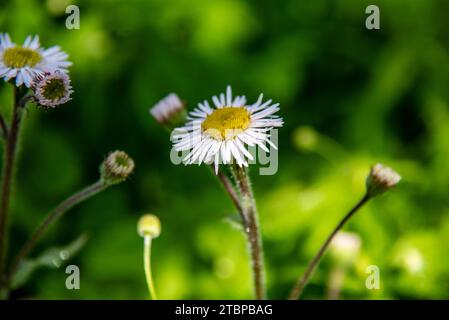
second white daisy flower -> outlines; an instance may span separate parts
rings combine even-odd
[[[248,160],[253,160],[253,156],[248,150],[248,146],[257,146],[269,153],[268,144],[277,149],[276,145],[270,140],[270,132],[272,128],[283,126],[283,119],[275,114],[279,109],[279,103],[272,104],[272,99],[264,102],[262,93],[255,104],[247,105],[245,96],[232,97],[231,87],[228,86],[226,92],[212,98],[215,107],[211,107],[208,101],[199,104],[187,117],[189,121],[182,127],[174,129],[173,140],[175,151],[189,151],[188,155],[183,159],[185,164],[213,163],[217,174],[219,164],[230,164],[235,161],[240,167],[248,165]]]

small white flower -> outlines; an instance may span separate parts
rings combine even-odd
[[[373,166],[367,178],[367,188],[368,192],[371,196],[375,196],[380,194],[384,192],[398,184],[401,180],[401,176],[391,168],[383,166],[383,165],[379,163]]]
[[[217,174],[219,163],[230,164],[234,159],[240,167],[248,165],[247,159],[253,160],[253,157],[246,146],[257,146],[269,153],[266,143],[270,144],[273,148],[278,149],[270,139],[270,130],[275,127],[280,127],[284,124],[282,118],[274,114],[279,110],[279,103],[271,104],[273,100],[263,101],[263,93],[254,104],[247,105],[245,96],[232,97],[231,87],[229,85],[226,92],[212,98],[215,107],[210,107],[208,100],[198,104],[198,108],[189,113],[188,122],[182,127],[175,129],[172,137],[176,151],[190,151],[183,161],[188,164],[214,163]]]
[[[175,93],[172,93],[162,99],[149,110],[150,114],[161,124],[166,124],[170,122],[179,112],[183,111],[184,107],[184,103],[180,99]]]
[[[355,233],[350,232],[340,231],[335,236],[330,245],[330,251],[336,259],[340,261],[345,263],[349,263],[353,261],[358,255],[360,251],[361,245],[361,239],[359,235]]]
[[[336,248],[337,250],[350,251],[356,251],[360,249],[360,245],[361,241],[359,236],[355,233],[350,232],[340,231],[335,237],[332,241],[332,247]]]
[[[34,92],[34,98],[37,103],[42,106],[47,107],[53,108],[57,106],[61,105],[71,100],[71,95],[73,92],[68,75],[59,71],[54,72],[36,76],[33,81],[31,86]]]
[[[67,61],[68,55],[64,52],[58,46],[54,46],[48,49],[44,49],[40,47],[39,36],[28,36],[22,46],[16,44],[12,42],[8,34],[0,34],[0,77],[4,77],[5,82],[15,78],[16,86],[21,86],[23,83],[26,87],[30,87],[32,81],[37,75],[41,75],[47,72],[53,72],[57,70],[63,72],[67,72],[67,68],[73,63]]]
[[[422,272],[424,268],[425,264],[425,261],[423,256],[420,251],[416,248],[412,247],[403,250],[400,254],[398,258],[398,259],[400,263],[408,272],[412,274],[416,274]]]
[[[332,249],[339,251],[347,252],[348,251],[352,252],[357,251],[359,250],[361,245],[361,240],[360,238],[357,234],[349,232],[341,231],[337,233],[337,234],[332,241],[331,245]]]

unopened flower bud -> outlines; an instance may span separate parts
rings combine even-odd
[[[160,221],[158,217],[152,214],[144,214],[139,220],[137,226],[137,230],[139,235],[143,237],[147,237],[156,238],[160,235],[161,231],[161,225]]]
[[[133,160],[128,154],[123,151],[115,151],[110,153],[101,165],[100,170],[103,181],[107,184],[116,184],[121,182],[125,180],[131,175],[134,169],[135,165]]]
[[[40,106],[50,108],[54,108],[67,102],[71,100],[71,95],[73,92],[72,88],[70,84],[70,80],[69,76],[65,73],[60,71],[55,71],[53,72],[47,72],[41,75],[36,76],[32,82],[31,87],[34,92],[34,101]]]
[[[149,111],[152,116],[160,123],[170,127],[174,127],[185,121],[186,113],[185,109],[185,105],[175,93],[172,93],[165,97],[152,107]]]
[[[384,167],[382,164],[377,164],[373,166],[366,180],[367,191],[369,196],[373,197],[383,193],[397,184],[398,184],[402,177],[392,169],[388,167]]]

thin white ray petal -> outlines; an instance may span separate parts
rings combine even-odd
[[[222,105],[219,99],[215,96],[212,97],[212,98],[214,105],[215,103],[216,108],[222,108]]]
[[[243,146],[243,145],[241,141],[237,139],[234,139],[235,143],[244,156],[246,156],[249,160],[253,160],[254,159],[250,152]]]
[[[211,139],[207,142],[206,142],[200,155],[198,161],[200,162],[197,164],[201,164],[201,163],[204,159],[205,158],[207,153],[212,150],[212,147],[216,142]]]
[[[221,93],[220,96],[220,101],[222,106],[226,106],[226,102],[224,93]]]
[[[218,151],[215,155],[214,168],[215,166],[215,174],[218,175],[219,159],[219,155]]]
[[[232,104],[232,90],[230,85],[228,85],[226,91],[226,102],[227,106],[231,106]]]
[[[228,141],[230,142],[229,145],[231,151],[234,158],[241,167],[242,159],[240,152],[236,146],[233,141]]]

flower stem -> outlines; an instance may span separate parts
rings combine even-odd
[[[9,131],[6,140],[6,145],[4,153],[2,180],[0,195],[0,286],[1,286],[4,274],[6,254],[7,250],[7,220],[13,176],[16,159],[17,147],[21,125],[22,113],[27,100],[21,89],[15,86],[14,87],[14,102],[11,122]]]
[[[261,300],[266,299],[265,286],[265,281],[262,240],[260,234],[257,209],[248,173],[246,169],[233,164],[233,171],[235,178],[240,190],[242,200],[241,202],[244,218],[245,216],[245,233],[246,233],[251,255],[255,296],[256,300]]]
[[[298,300],[308,282],[313,273],[313,272],[319,263],[323,255],[334,237],[338,232],[346,223],[363,205],[367,203],[370,198],[371,198],[369,194],[365,194],[362,198],[343,218],[334,229],[323,244],[313,259],[309,264],[303,276],[298,279],[289,296],[288,300]]]
[[[328,300],[338,300],[341,292],[341,290],[344,280],[346,268],[342,266],[338,266],[333,270],[331,271],[330,276],[328,283],[328,291],[327,296]]]
[[[145,236],[144,241],[144,268],[146,280],[148,288],[150,295],[153,300],[157,300],[157,297],[155,288],[152,276],[151,267],[151,248],[152,238],[149,236]]]
[[[238,195],[235,190],[234,187],[229,179],[226,175],[222,170],[219,170],[217,176],[219,180],[228,194],[231,199],[233,203],[237,209],[241,219],[242,224],[245,226],[246,224],[246,218],[243,211]],[[213,171],[213,167],[211,167],[212,172]]]
[[[6,140],[8,136],[8,128],[4,118],[1,114],[0,117],[0,128],[1,134],[3,139]]]
[[[72,195],[51,211],[37,228],[19,252],[11,266],[8,278],[10,281],[22,261],[31,251],[36,245],[42,236],[54,222],[60,218],[70,209],[76,205],[98,193],[106,189],[109,185],[105,184],[102,179]]]

